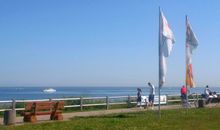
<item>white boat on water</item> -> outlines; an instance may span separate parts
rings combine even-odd
[[[48,89],[44,89],[43,92],[46,93],[55,93],[57,91],[55,89],[51,88],[46,88]]]

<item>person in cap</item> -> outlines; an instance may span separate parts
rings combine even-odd
[[[149,82],[148,81],[149,91],[149,106],[153,108],[154,104],[154,101],[155,89],[154,85]]]

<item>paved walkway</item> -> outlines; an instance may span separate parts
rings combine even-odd
[[[76,117],[80,117],[97,116],[106,115],[110,114],[119,113],[126,113],[135,112],[146,111],[151,110],[150,108],[146,109],[142,108],[125,108],[123,109],[117,109],[103,110],[93,111],[77,112],[67,113],[63,113],[64,121],[69,120],[72,118]],[[50,118],[50,116],[48,115],[46,116],[37,116],[38,120],[37,124],[38,123],[47,122],[53,122],[49,120]],[[161,110],[175,109],[179,109],[183,107],[179,105],[167,105],[165,106],[161,106]],[[16,117],[16,125],[19,125],[24,124],[23,119],[23,117]],[[3,124],[3,118],[0,118],[0,124]],[[157,110],[158,107],[154,107],[154,110]],[[220,106],[219,103],[217,107],[219,107]],[[212,107],[214,106],[210,106],[208,107]],[[216,105],[215,106],[216,108]]]

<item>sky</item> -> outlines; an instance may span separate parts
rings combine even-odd
[[[208,84],[211,86],[220,86],[220,60],[219,55],[220,41],[219,37],[220,27],[220,0],[210,0],[145,0],[30,0],[0,0],[0,86],[4,87],[7,86],[146,86],[147,82],[151,82],[157,86],[158,82],[158,53],[159,7],[161,7],[173,31],[176,42],[173,48],[171,55],[168,59],[168,69],[165,86],[180,86],[184,84],[185,80],[185,15],[187,14],[193,29],[199,41],[199,46],[193,53],[193,59],[192,57],[194,79],[197,86],[204,86]]]

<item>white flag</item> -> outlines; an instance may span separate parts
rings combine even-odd
[[[160,31],[159,36],[159,82],[161,87],[163,85],[165,81],[166,71],[167,71],[166,62],[167,57],[169,56],[172,50],[174,42],[175,42],[175,40],[172,30],[171,30],[169,25],[162,11],[160,11],[160,23],[159,27]]]

